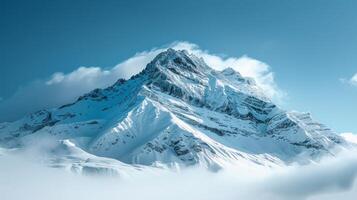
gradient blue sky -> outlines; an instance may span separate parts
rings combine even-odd
[[[279,87],[288,94],[284,104],[285,108],[311,112],[315,118],[339,132],[351,131],[357,133],[356,115],[357,111],[357,87],[339,80],[343,78],[349,80],[357,71],[357,2],[352,0],[281,0],[191,1],[187,0],[173,1],[139,1],[135,0],[121,1],[116,0],[98,1],[83,0],[39,1],[0,0],[0,96],[4,99],[9,98],[20,87],[34,80],[46,78],[59,71],[67,73],[81,66],[94,66],[111,67],[140,51],[147,50],[176,41],[190,41],[213,53],[234,56],[247,55],[269,64]]]

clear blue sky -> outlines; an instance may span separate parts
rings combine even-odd
[[[18,87],[36,79],[48,77],[56,71],[69,72],[81,66],[95,66],[110,67],[140,51],[149,49],[179,40],[189,41],[197,44],[213,53],[237,56],[245,54],[269,64],[274,72],[278,86],[288,93],[286,108],[302,111],[311,111],[314,117],[337,131],[351,131],[357,133],[357,88],[340,82],[339,78],[349,78],[357,72],[357,0],[281,0],[191,1],[187,0],[173,1],[165,0],[161,1],[111,0],[104,1],[78,0],[74,1],[64,0],[59,1],[35,0],[28,1],[8,0],[0,0],[0,97],[6,98],[12,95]]]

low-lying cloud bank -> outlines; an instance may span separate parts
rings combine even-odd
[[[166,199],[175,200],[185,199],[190,200],[217,200],[221,199],[230,200],[242,199],[251,200],[271,200],[308,199],[315,200],[336,199],[353,200],[357,194],[357,186],[355,182],[357,171],[357,158],[355,152],[341,154],[338,158],[324,159],[321,163],[304,166],[295,166],[278,169],[240,169],[238,165],[236,169],[225,170],[215,173],[209,172],[202,169],[196,169],[184,170],[178,173],[163,171],[159,173],[142,173],[124,178],[110,177],[91,177],[73,174],[57,169],[51,169],[32,162],[22,156],[12,157],[0,156],[0,189],[1,199],[12,200],[26,199],[47,200],[74,200],[81,199],[94,200],[103,199],[110,200],[114,199],[147,200],[162,200]]]
[[[238,71],[244,76],[254,78],[259,86],[263,88],[267,95],[277,102],[285,95],[277,86],[274,80],[274,75],[269,66],[265,63],[247,56],[237,57],[224,57],[213,54],[201,49],[195,44],[187,42],[176,42],[161,48],[155,48],[149,51],[144,51],[139,53],[110,69],[105,69],[98,67],[81,67],[67,74],[60,72],[55,73],[50,77],[44,80],[37,80],[18,89],[16,93],[9,98],[3,100],[0,104],[0,121],[9,121],[14,120],[24,115],[41,109],[59,106],[73,101],[79,96],[96,88],[103,88],[109,86],[121,77],[127,79],[141,71],[156,55],[168,48],[173,48],[177,50],[185,49],[189,52],[201,57],[212,67],[218,70],[221,70],[227,67],[231,67]]]

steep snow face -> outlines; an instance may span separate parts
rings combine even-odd
[[[332,149],[342,148],[346,143],[343,139],[324,126],[313,121],[309,114],[283,111],[270,101],[252,79],[243,77],[237,72],[230,68],[220,71],[213,70],[201,59],[182,51],[169,49],[156,57],[142,72],[128,80],[119,80],[112,86],[105,89],[97,89],[81,97],[75,102],[55,109],[39,111],[15,122],[0,124],[0,143],[6,147],[21,147],[32,137],[48,137],[71,142],[78,148],[97,156],[112,158],[130,164],[178,166],[185,165],[199,165],[212,169],[216,169],[232,164],[275,166],[295,161],[306,161],[317,159],[322,155],[333,153]]]

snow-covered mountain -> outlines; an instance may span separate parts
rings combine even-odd
[[[115,165],[125,169],[134,167],[157,166],[172,167],[198,165],[212,169],[216,169],[229,165],[252,165],[271,166],[282,165],[297,161],[307,162],[318,158],[322,155],[333,154],[333,149],[342,148],[346,144],[345,140],[323,125],[312,120],[308,113],[288,112],[281,109],[269,100],[252,79],[243,77],[237,72],[230,68],[220,71],[213,70],[201,59],[184,51],[168,50],[160,54],[140,73],[127,80],[119,79],[113,86],[103,89],[97,89],[80,97],[76,102],[53,109],[39,111],[14,122],[0,124],[0,145],[6,148],[22,147],[39,138],[48,138],[59,142],[51,150],[53,166],[69,163],[70,169],[97,169],[101,166]]]

